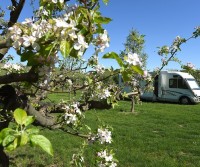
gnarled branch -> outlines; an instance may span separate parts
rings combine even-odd
[[[23,74],[16,73],[12,73],[7,75],[1,76],[0,77],[0,84],[7,84],[15,82],[32,82],[30,83],[37,82],[38,80],[38,75],[35,73],[29,72],[27,73],[21,73]]]

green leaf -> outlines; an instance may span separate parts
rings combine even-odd
[[[12,144],[16,137],[12,135],[7,135],[3,140],[2,145],[4,146],[2,147],[6,147],[11,144]]]
[[[22,133],[22,135],[20,137],[20,146],[26,145],[28,141],[29,140],[28,135],[27,133]]]
[[[103,0],[103,3],[106,5],[108,5],[109,0]]]
[[[0,135],[0,146],[3,141],[3,138],[1,132]]]
[[[18,138],[15,138],[14,142],[10,145],[9,145],[7,149],[11,151],[18,147],[20,144],[20,136],[16,137]]]
[[[108,52],[110,53],[106,53],[103,57],[104,58],[106,58],[115,59],[118,63],[121,68],[123,65],[123,61],[122,60],[117,53],[113,52]]]
[[[70,57],[77,58],[79,58],[78,53],[78,51],[72,48],[71,52],[70,53]]]
[[[141,75],[143,75],[144,72],[140,66],[131,66],[131,69],[135,72]]]
[[[23,62],[28,61],[30,63],[34,61],[34,59],[35,53],[34,53],[31,51],[26,51],[18,55],[22,56],[21,57],[21,61]]]
[[[103,17],[98,15],[94,17],[94,21],[99,24],[107,24],[111,21],[113,20],[107,17]]]
[[[128,70],[129,71],[125,70],[127,71],[122,71],[122,77],[124,82],[130,81],[131,76],[132,72]]]
[[[17,123],[17,124],[24,125],[25,124],[27,119],[27,115],[26,111],[22,110],[24,109],[17,108],[14,112],[14,116],[15,120]]]
[[[39,52],[37,52],[34,56],[34,60],[38,60],[36,58],[36,55],[40,57],[42,54],[43,57],[47,57],[51,55],[53,51],[53,50],[55,47],[57,43],[57,41],[54,41],[54,43],[52,43],[45,45],[41,45],[40,48]],[[39,62],[37,61],[36,61],[37,63]]]
[[[8,151],[12,151],[16,149],[16,145],[14,143],[12,143],[10,144],[6,147],[7,152]]]
[[[89,14],[88,15],[88,10],[87,9],[83,7],[79,7],[79,11],[81,12],[81,16],[82,15],[86,18],[87,18]]]
[[[103,0],[103,2],[106,6],[108,4],[109,0]]]
[[[70,43],[67,41],[61,41],[60,45],[60,49],[61,53],[63,56],[64,57],[70,56],[69,55],[71,48]]]
[[[33,116],[27,116],[25,123],[25,126],[27,126],[33,123],[35,119]]]
[[[31,129],[27,129],[26,132],[29,134],[38,134],[39,133],[39,129],[35,128],[29,128]]]
[[[31,143],[34,145],[40,146],[43,150],[52,156],[53,156],[53,149],[51,143],[47,138],[42,135],[32,135],[31,138]]]
[[[11,134],[12,135],[13,135],[17,132],[10,128],[5,128],[1,131],[0,135],[2,140],[7,136]]]

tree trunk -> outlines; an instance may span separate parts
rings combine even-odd
[[[135,105],[135,102],[134,95],[132,95],[131,104],[131,112],[134,113],[135,113],[135,107],[134,109]]]

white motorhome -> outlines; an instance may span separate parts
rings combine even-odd
[[[175,71],[161,71],[159,75],[155,78],[153,84],[154,90],[150,91],[146,91],[142,93],[140,97],[142,99],[140,100],[160,101],[173,102],[177,102],[183,104],[195,103],[199,103],[200,101],[200,88],[194,77],[188,73]]]

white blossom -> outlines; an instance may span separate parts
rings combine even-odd
[[[103,33],[99,34],[99,35],[96,40],[96,45],[99,46],[99,51],[102,52],[103,52],[105,48],[109,47],[109,42],[110,40],[108,36],[107,30],[104,30],[104,33],[102,34]]]
[[[74,48],[75,50],[79,50],[79,55],[81,56],[82,55],[84,50],[89,47],[88,46],[88,45],[85,41],[84,37],[80,34],[79,33],[77,37],[78,39],[76,44],[75,42]]]
[[[11,38],[13,40],[13,44],[12,44],[14,48],[18,50],[21,46],[23,44],[23,40],[24,41],[22,37],[16,35],[12,35]]]
[[[109,167],[116,167],[117,165],[117,163],[113,162],[112,161]]]
[[[17,71],[21,70],[22,68],[20,65],[16,64],[12,64],[12,68]]]
[[[64,119],[68,125],[71,124],[69,125],[77,126],[77,124],[81,117],[83,117],[82,113],[78,106],[79,106],[79,103],[78,102],[74,102],[73,104],[68,105],[64,104],[67,102],[61,102],[61,109],[65,111],[64,118]]]
[[[105,99],[111,96],[111,94],[109,90],[108,89],[104,89],[104,90],[98,93],[98,97],[101,99]]]
[[[32,45],[32,48],[37,51],[41,50],[40,49],[40,45],[38,43],[34,42]]]
[[[8,63],[7,64],[3,64],[5,65],[1,68],[11,71],[13,70],[17,71],[20,71],[22,68],[23,67],[18,64],[14,64]]]
[[[98,65],[95,66],[96,71],[99,73],[103,73],[105,71],[103,66],[102,66],[98,64]]]
[[[7,5],[7,9],[13,11],[17,8],[14,6],[9,5],[8,7]]]
[[[71,87],[72,85],[73,84],[71,79],[68,79],[67,82]]]
[[[102,151],[97,153],[98,156],[102,158],[106,157],[107,153],[107,151],[105,150]]]
[[[74,114],[69,113],[65,113],[65,119],[67,124],[75,124],[77,120],[77,116]]]
[[[65,21],[69,20],[69,18],[72,14],[73,16],[73,12],[66,12],[68,13],[64,14],[64,19]],[[71,21],[72,21],[72,20],[71,19]]]
[[[36,39],[34,36],[28,36],[26,35],[22,37],[24,41],[23,42],[23,46],[25,47],[29,47],[30,45],[34,45],[35,47],[35,43]]]
[[[166,65],[167,64],[167,60],[164,58],[161,59],[163,65]]]
[[[143,74],[144,79],[150,81],[151,81],[152,77],[148,72],[146,69]]]
[[[9,30],[11,34],[21,35],[22,34],[22,30],[17,26],[15,25],[7,29]]]
[[[138,86],[139,84],[138,80],[135,78],[133,78],[131,82],[131,85],[134,87]]]
[[[195,69],[195,66],[191,63],[190,62],[186,64],[186,66],[192,69]]]
[[[77,37],[75,30],[70,30],[68,33],[68,34],[72,40],[76,39]]]
[[[52,25],[50,24],[45,20],[41,20],[40,22],[37,22],[32,25],[32,34],[30,34],[36,38],[40,38],[43,37],[46,33],[52,31]]]
[[[141,62],[138,54],[129,52],[125,58],[125,61],[130,64],[133,65],[140,65],[141,67],[142,63]]]
[[[111,95],[109,90],[107,89],[104,90],[105,97],[110,97],[110,95]]]
[[[48,16],[48,12],[44,9],[42,11],[43,15],[44,15]]]
[[[8,64],[4,64],[3,69],[9,69],[11,66],[11,64],[7,63]]]
[[[110,154],[107,150],[103,150],[99,152],[98,151],[97,155],[99,159],[97,166],[98,165],[100,167],[116,167],[117,165],[116,161],[113,159],[113,156],[111,152]]]
[[[56,4],[57,2],[58,4],[58,0],[52,0],[52,2]],[[60,3],[64,3],[64,0],[59,0]]]
[[[109,155],[105,157],[105,161],[107,161],[108,162],[113,160],[113,156],[111,155]]]
[[[97,136],[101,144],[107,143],[111,143],[112,139],[111,135],[111,131],[110,131],[107,129],[98,129]]]
[[[61,28],[66,28],[70,27],[70,24],[69,24],[64,20],[60,18],[58,19],[54,19],[54,20],[56,23],[56,27]]]
[[[61,110],[62,109],[66,111],[70,111],[68,110],[70,109],[68,105],[65,104],[61,106]]]
[[[74,103],[71,105],[74,109],[78,109],[78,105],[80,105],[78,103]]]
[[[26,18],[25,21],[22,22],[22,24],[25,24],[31,26],[33,24],[33,20],[30,18]]]
[[[57,0],[52,0],[53,3],[57,3]]]

